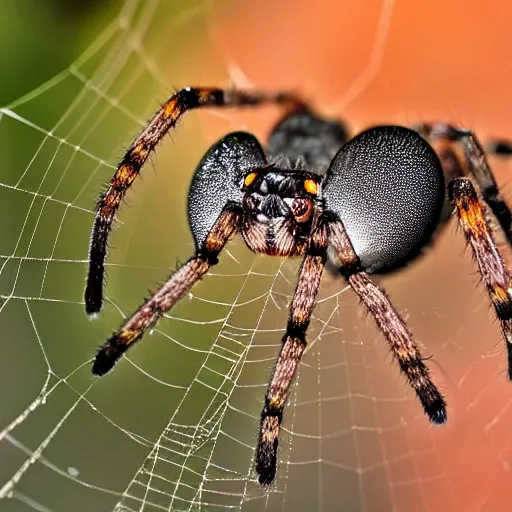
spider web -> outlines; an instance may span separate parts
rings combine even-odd
[[[478,42],[484,56],[509,37],[491,11],[468,9],[463,19],[440,4],[431,5],[444,19],[384,0],[363,6],[356,1],[297,6],[291,2],[260,2],[259,9],[203,0],[185,3],[128,0],[76,60],[43,84],[0,109],[0,142],[5,159],[0,181],[2,230],[0,288],[2,333],[0,439],[0,510],[25,511],[294,510],[418,510],[508,510],[512,438],[510,431],[512,387],[506,382],[503,345],[481,288],[476,288],[471,259],[453,225],[443,232],[435,249],[416,265],[381,281],[411,326],[448,401],[450,423],[441,429],[430,427],[411,391],[406,387],[381,338],[342,281],[325,275],[308,338],[309,346],[286,409],[276,482],[268,491],[256,485],[253,458],[263,394],[278,351],[298,263],[253,256],[240,242],[231,243],[220,264],[106,378],[94,379],[89,371],[95,348],[139,303],[149,287],[154,289],[177,260],[184,261],[194,250],[184,214],[188,183],[196,163],[211,143],[230,130],[247,128],[263,138],[279,113],[274,110],[190,114],[162,145],[130,193],[112,238],[108,262],[107,305],[95,322],[86,319],[82,300],[88,240],[96,197],[108,181],[125,147],[175,86],[235,84],[263,88],[297,88],[326,112],[347,118],[355,128],[384,121],[410,122],[435,116],[504,136],[511,133],[501,114],[508,92],[505,72],[490,59],[479,62],[479,77],[491,73],[498,79],[492,85],[474,76],[474,65],[453,47],[444,65],[439,58],[444,42],[431,41],[432,27],[447,34],[458,20],[460,46],[468,54],[475,24],[487,20],[490,43]],[[412,48],[424,53],[408,61]],[[446,96],[431,94],[441,84]]]

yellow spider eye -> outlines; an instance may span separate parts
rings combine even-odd
[[[257,176],[257,173],[253,172],[252,172],[245,177],[244,183],[245,187],[248,187],[253,183]]]
[[[311,194],[316,195],[318,194],[318,184],[312,179],[308,179],[304,181],[304,188],[307,192]]]

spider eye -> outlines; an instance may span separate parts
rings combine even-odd
[[[257,173],[253,172],[251,172],[245,177],[244,182],[244,186],[247,187],[248,187],[253,183],[257,176]]]
[[[304,182],[304,188],[307,192],[311,194],[316,195],[318,194],[318,185],[315,180],[311,179],[306,179]]]

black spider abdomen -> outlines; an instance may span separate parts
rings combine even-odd
[[[273,129],[268,141],[267,148],[270,159],[274,161],[277,157],[284,156],[293,164],[300,158],[308,170],[319,173],[324,173],[328,167],[332,159],[339,149],[348,139],[347,131],[339,120],[326,120],[305,109],[293,113],[281,120]]]
[[[342,221],[362,266],[369,273],[384,272],[401,267],[418,254],[437,227],[445,197],[444,177],[439,159],[433,149],[419,134],[407,128],[395,126],[380,126],[364,131],[344,145],[334,158],[328,170],[323,190],[327,210],[334,212]]]

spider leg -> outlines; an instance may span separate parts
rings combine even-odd
[[[491,154],[506,157],[512,155],[512,142],[508,140],[502,139],[495,139],[488,142],[485,147],[485,151]]]
[[[401,370],[416,393],[427,415],[432,423],[439,424],[445,423],[447,418],[446,411],[446,404],[443,397],[431,379],[430,374],[407,326],[383,290],[376,285],[365,272],[359,272],[348,276],[348,282],[375,320],[377,325],[388,341],[391,350],[398,362]]]
[[[459,178],[451,182],[448,189],[451,202],[456,208],[459,221],[468,243],[471,247],[479,268],[479,272],[486,286],[491,300],[494,306],[507,345],[508,359],[508,378],[512,380],[512,293],[510,272],[504,263],[495,242],[483,209],[474,187],[470,180],[465,178]]]
[[[147,329],[153,327],[161,316],[175,305],[191,288],[200,279],[218,262],[218,255],[234,232],[238,227],[241,217],[237,209],[232,209],[228,206],[219,217],[207,237],[201,248],[197,250],[195,255],[170,276],[164,284],[148,299],[143,303],[133,315],[128,318],[118,331],[101,346],[96,355],[92,370],[94,374],[100,376],[110,371],[125,351],[139,341]]]
[[[99,312],[102,306],[103,297],[104,265],[106,256],[108,240],[116,214],[122,200],[151,153],[171,128],[175,126],[180,117],[189,110],[209,106],[222,107],[248,105],[256,106],[265,103],[284,104],[296,109],[304,105],[292,93],[267,93],[209,88],[185,88],[174,94],[164,103],[141,133],[135,139],[118,165],[116,170],[105,193],[100,196],[96,208],[96,213],[92,229],[89,251],[89,267],[84,297],[87,314],[94,314]]]
[[[390,348],[398,362],[401,370],[416,393],[427,415],[432,423],[441,424],[446,423],[446,404],[441,394],[431,379],[429,371],[421,355],[405,322],[390,301],[385,292],[376,285],[366,273],[357,268],[357,258],[341,221],[337,220],[329,224],[329,244],[335,252],[334,257],[336,264],[340,266],[340,271],[346,278],[351,287],[373,317],[378,327],[387,340]]]
[[[474,177],[482,197],[489,207],[498,221],[510,244],[512,247],[512,214],[509,208],[502,198],[497,184],[487,160],[485,152],[477,136],[471,130],[463,129],[444,123],[435,123],[433,124],[422,124],[416,128],[419,133],[428,139],[443,139],[447,141],[458,142],[462,144],[467,169],[464,173],[464,166],[460,166],[457,174],[449,173],[447,181],[460,177],[467,173],[469,177]],[[512,150],[512,145],[503,141],[490,145],[491,152],[497,154],[506,154],[507,150]],[[440,154],[443,165],[445,170],[445,160]]]
[[[295,291],[292,301],[285,335],[282,340],[283,344],[265,396],[265,402],[261,415],[260,428],[256,452],[256,467],[259,483],[263,485],[269,485],[273,482],[276,472],[279,429],[282,421],[284,408],[291,389],[291,385],[306,347],[306,332],[309,325],[312,312],[315,306],[318,289],[326,260],[327,242],[327,232],[325,224],[320,223],[313,233],[311,237],[308,249],[301,266]]]

